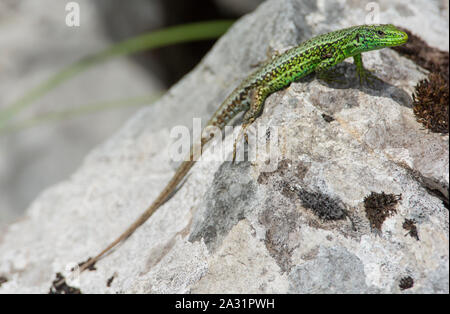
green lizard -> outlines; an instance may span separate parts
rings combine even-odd
[[[271,59],[243,81],[225,100],[214,114],[205,127],[214,126],[221,129],[240,112],[244,112],[242,131],[259,116],[263,108],[264,102],[268,95],[286,87],[291,83],[313,72],[320,74],[347,58],[352,57],[361,83],[370,80],[371,74],[365,70],[361,56],[363,52],[401,45],[407,42],[408,38],[407,34],[401,31],[392,25],[360,25],[317,36]],[[194,148],[191,147],[189,160],[185,161],[180,165],[171,179],[150,207],[115,240],[96,256],[85,263],[80,267],[80,272],[90,267],[115,246],[127,238],[155,212],[172,194],[194,164]],[[209,141],[210,137],[205,135],[201,139],[200,150]]]

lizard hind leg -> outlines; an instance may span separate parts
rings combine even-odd
[[[237,137],[234,142],[233,146],[233,150],[232,161],[234,164],[236,157],[237,144],[241,139],[243,135],[248,144],[248,140],[247,129],[256,119],[261,113],[264,105],[264,102],[267,97],[269,93],[268,89],[263,87],[257,87],[252,93],[249,109],[244,114],[242,127]]]

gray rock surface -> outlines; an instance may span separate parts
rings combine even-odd
[[[329,85],[314,79],[305,79],[269,97],[258,123],[263,126],[277,127],[280,146],[276,171],[267,172],[265,158],[233,164],[212,160],[217,152],[208,148],[179,191],[121,246],[98,263],[96,271],[89,271],[69,282],[85,293],[169,293],[245,292],[250,293],[448,293],[448,209],[425,182],[432,182],[442,198],[448,189],[448,137],[428,132],[415,119],[411,109],[411,94],[416,83],[426,75],[426,71],[389,49],[364,54],[364,62],[381,80],[373,88],[359,87],[355,75],[355,68],[350,62],[342,63],[337,70],[345,76],[343,85]],[[128,226],[153,200],[173,174],[175,165],[169,163],[170,129],[176,125],[192,125],[192,117],[208,118],[231,89],[253,69],[251,65],[264,60],[267,48],[282,50],[316,34],[365,22],[365,4],[360,2],[272,0],[264,3],[254,12],[238,21],[193,71],[171,89],[156,105],[140,111],[120,131],[86,157],[83,165],[67,180],[45,191],[32,205],[22,220],[9,226],[0,236],[0,274],[10,280],[0,287],[0,292],[47,292],[56,273],[65,270],[95,254]],[[393,23],[410,29],[434,45],[448,51],[448,15],[440,11],[438,2],[380,1],[382,23]],[[393,214],[384,221],[380,230],[372,229],[366,215],[364,201],[372,192],[401,195]],[[413,219],[418,227],[418,241],[402,227],[405,219]],[[414,279],[414,286],[402,291],[399,286],[401,279],[408,276]],[[269,132],[263,137],[275,142],[275,133]],[[231,136],[226,136],[224,146],[232,144]],[[114,279],[109,288],[106,282],[112,275]],[[324,119],[323,114],[333,117],[332,122]],[[423,27],[433,22],[433,28]]]

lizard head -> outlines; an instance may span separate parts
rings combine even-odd
[[[389,47],[398,46],[403,44],[408,41],[408,35],[393,25],[389,24],[384,24],[380,25],[363,25],[355,29],[353,32],[352,40],[355,54],[358,53]]]

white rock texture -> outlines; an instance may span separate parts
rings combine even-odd
[[[266,173],[264,159],[237,163],[205,161],[198,162],[179,191],[125,242],[96,265],[97,270],[84,273],[69,284],[79,287],[85,293],[448,293],[448,211],[443,202],[448,196],[448,136],[428,132],[416,121],[411,108],[411,94],[416,83],[426,75],[426,71],[388,48],[363,55],[366,66],[382,79],[373,88],[359,87],[351,61],[336,67],[343,76],[344,85],[329,85],[313,78],[304,79],[269,97],[258,123],[277,128],[280,147],[277,170]],[[31,206],[22,220],[10,226],[0,234],[0,274],[9,280],[0,287],[0,292],[48,292],[55,275],[95,254],[126,228],[154,199],[174,172],[175,166],[169,163],[170,129],[177,125],[192,125],[192,117],[208,118],[228,93],[253,70],[251,65],[264,60],[267,49],[282,50],[320,33],[366,22],[365,2],[270,0],[237,22],[194,70],[175,86],[155,105],[142,110],[116,134],[86,157],[84,164],[67,180],[45,191]],[[380,1],[380,23],[393,23],[410,29],[434,46],[448,51],[448,16],[437,1]],[[394,214],[386,219],[379,231],[371,228],[365,212],[364,201],[372,192],[401,195]],[[402,226],[406,218],[416,221],[419,239],[409,236]],[[410,276],[415,283],[410,289],[400,290],[400,279]],[[203,158],[212,158],[217,152],[207,148]],[[323,114],[332,116],[334,121],[326,122]],[[114,275],[114,279],[109,288],[106,280]],[[275,132],[264,137],[273,140]],[[233,141],[227,135],[225,143]]]

